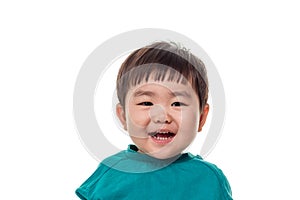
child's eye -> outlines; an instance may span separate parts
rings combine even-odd
[[[186,106],[187,105],[181,102],[175,102],[170,105],[176,107],[182,106]]]
[[[140,102],[142,103],[138,103],[137,105],[146,106],[152,106],[154,104],[150,102]]]

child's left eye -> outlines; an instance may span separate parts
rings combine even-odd
[[[175,102],[170,105],[176,107],[182,106],[186,106],[187,105],[181,102]]]

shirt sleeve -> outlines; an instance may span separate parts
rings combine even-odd
[[[219,195],[218,200],[233,200],[232,195],[232,193],[230,185],[227,178],[224,174],[222,170],[215,165],[211,163],[206,162],[204,161],[203,163],[212,170],[212,171],[217,179],[218,185],[218,193]]]
[[[232,195],[232,193],[230,185],[226,177],[223,173],[222,170],[219,169],[218,171],[219,171],[220,180],[221,188],[224,198],[224,200],[233,200]]]
[[[91,190],[92,192],[96,184],[101,178],[109,169],[108,167],[102,164],[100,164],[94,173],[75,191],[76,195],[82,200],[89,200],[90,198]]]

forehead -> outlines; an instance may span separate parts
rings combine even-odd
[[[189,76],[184,75],[180,72],[176,70],[171,67],[165,65],[154,63],[150,63],[152,64],[144,64],[133,68],[129,71],[124,74],[121,81],[122,82],[130,87],[133,86],[138,85],[144,82],[163,81],[179,82],[184,84],[187,82],[187,78],[192,78]]]
[[[135,86],[131,87],[129,91],[128,92],[128,96],[134,97],[147,96],[156,97],[154,96],[166,95],[163,97],[177,97],[192,98],[196,98],[196,94],[195,92],[189,83],[187,84],[179,83],[172,81],[158,81],[150,80],[146,82],[143,82]]]

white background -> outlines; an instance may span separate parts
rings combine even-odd
[[[300,151],[298,138],[299,128],[300,97],[299,92],[300,13],[297,1],[286,0],[282,1],[161,1],[143,1],[51,1],[47,3],[40,1],[0,1],[0,126],[1,138],[0,142],[1,164],[0,177],[1,199],[77,199],[73,191],[94,171],[98,164],[89,154],[82,145],[76,131],[72,111],[73,91],[76,77],[85,59],[100,44],[113,36],[123,32],[139,28],[161,28],[168,29],[181,33],[197,42],[209,55],[214,62],[222,78],[225,89],[227,110],[225,123],[221,138],[213,152],[206,159],[216,164],[224,171],[231,184],[234,199],[300,199],[299,189],[300,167],[298,154]]]

